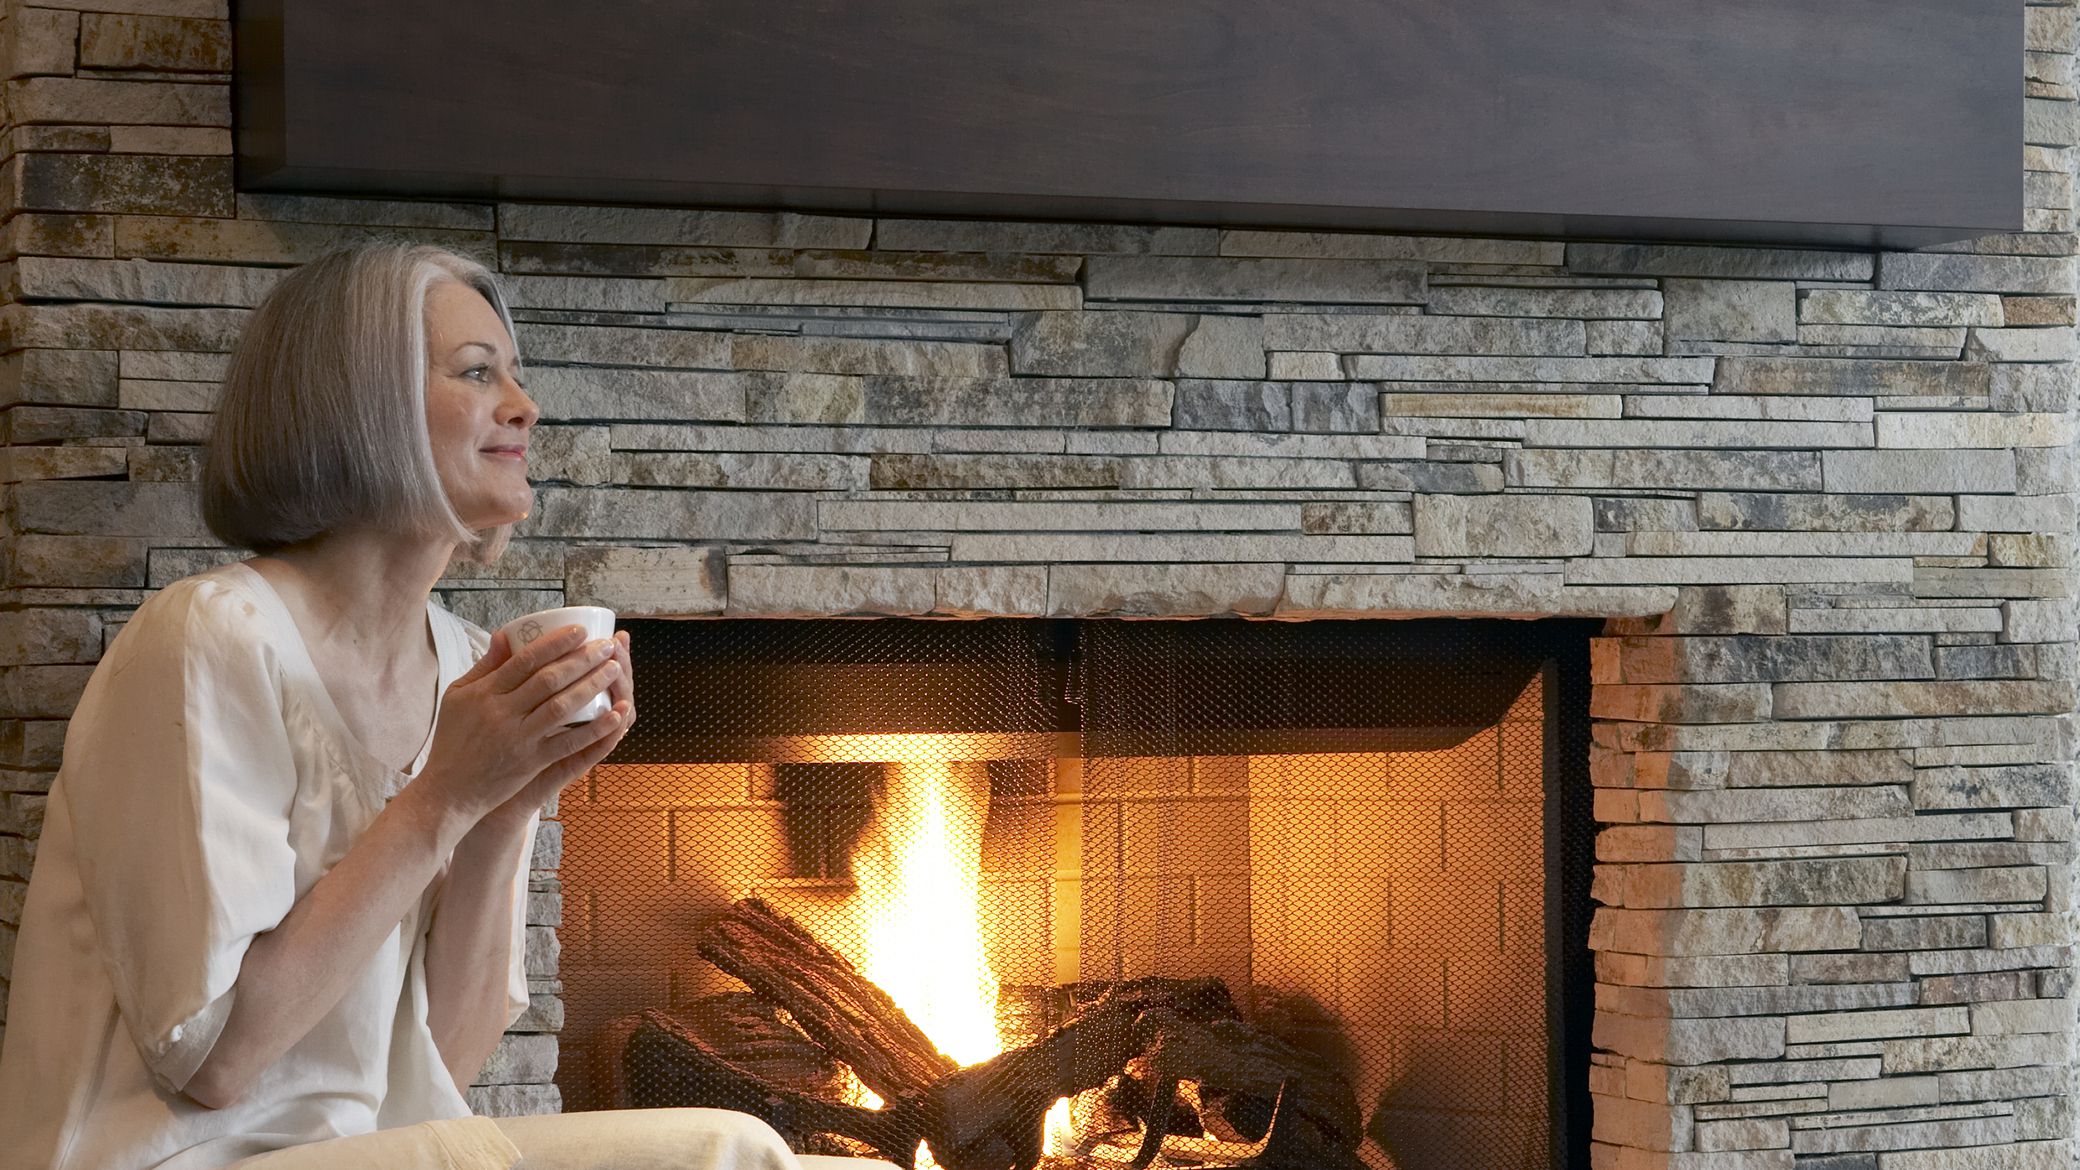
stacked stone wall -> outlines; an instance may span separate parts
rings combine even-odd
[[[2071,1159],[2074,536],[2073,7],[2030,6],[2025,53],[2024,232],[1912,253],[1325,233],[1187,226],[960,221],[743,211],[324,198],[238,192],[230,159],[229,28],[222,0],[58,0],[0,8],[7,78],[0,268],[0,479],[6,482],[0,599],[0,972],[5,970],[66,717],[107,641],[152,588],[226,558],[195,518],[193,481],[218,377],[246,312],[286,267],[357,239],[420,239],[480,258],[505,274],[544,419],[533,448],[539,507],[501,563],[458,568],[442,596],[479,623],[558,601],[603,601],[630,615],[1602,616],[1593,703],[1599,844],[1594,1140],[1598,1170],[2063,1170]],[[473,1093],[486,1110],[554,1109],[557,826],[540,840],[530,961],[540,999]]]

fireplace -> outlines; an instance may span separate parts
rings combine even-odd
[[[559,1079],[567,1109],[700,1104],[762,1112],[803,1152],[911,1154],[918,1133],[887,1120],[955,1065],[998,1070],[987,1094],[927,1093],[943,1145],[994,1126],[941,1164],[1013,1165],[1027,1136],[1051,1166],[1104,1165],[1161,1149],[1168,1160],[1236,1163],[1268,1144],[1267,1165],[1559,1167],[1586,1164],[1590,806],[1587,770],[1588,621],[1145,622],[996,619],[631,622],[645,717],[613,759],[562,802],[564,1053]],[[772,931],[833,955],[929,1038],[905,1072],[903,1045],[869,1029],[837,1035],[772,957]],[[818,1102],[854,1109],[831,1124]]]

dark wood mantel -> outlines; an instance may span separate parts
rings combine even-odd
[[[996,217],[1044,217],[1542,235],[1747,240],[1899,248],[2021,228],[2023,104],[2013,66],[2022,46],[2022,0],[856,0],[241,0],[237,24],[238,157],[245,189],[727,205]]]

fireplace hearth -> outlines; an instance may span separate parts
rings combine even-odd
[[[568,1108],[710,1104],[761,1113],[801,1151],[927,1159],[950,1170],[1181,1163],[1283,1167],[1586,1166],[1590,805],[1587,775],[1587,621],[1128,622],[1124,620],[632,622],[646,716],[614,758],[564,799],[562,975],[568,1012],[559,1082]]]

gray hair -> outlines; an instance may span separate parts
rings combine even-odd
[[[442,280],[455,280],[483,295],[515,338],[510,312],[491,272],[475,261],[431,245],[372,244],[334,252],[297,268],[276,285],[249,320],[229,365],[200,475],[204,522],[225,543],[267,553],[350,526],[369,525],[456,539],[480,562],[495,558],[508,540],[509,525],[476,534],[465,527],[440,486],[426,423],[427,336],[425,306],[430,287]]]

